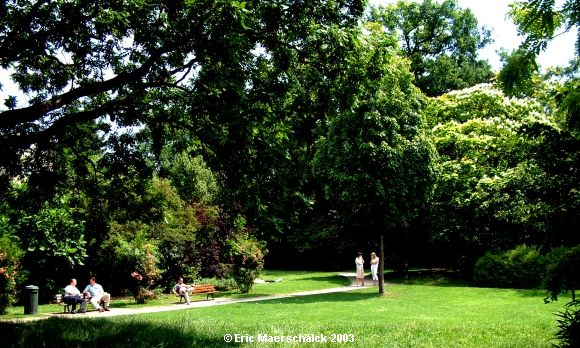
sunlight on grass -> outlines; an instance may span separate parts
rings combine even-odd
[[[240,334],[255,337],[260,334],[275,335],[313,335],[351,334],[356,341],[345,344],[330,344],[321,346],[376,347],[550,347],[556,323],[554,313],[560,310],[568,298],[563,298],[557,303],[543,304],[543,291],[481,288],[458,286],[447,283],[441,286],[402,283],[387,285],[385,295],[379,295],[376,288],[372,287],[347,292],[289,298],[159,313],[74,321],[75,325],[66,325],[67,320],[54,318],[32,323],[0,324],[0,340],[11,346],[26,346],[30,345],[95,347],[100,346],[167,346],[171,345],[215,347],[252,346],[271,346],[254,344],[226,343],[223,338],[226,334]],[[282,272],[269,271],[263,278],[283,277],[282,283],[256,284],[255,294],[267,294],[308,290],[324,287],[335,287],[345,280],[331,273]],[[291,343],[278,346],[297,346]]]

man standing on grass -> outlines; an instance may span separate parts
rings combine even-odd
[[[83,294],[90,294],[90,301],[96,309],[100,312],[109,311],[110,295],[104,291],[101,285],[96,283],[95,277],[90,277],[90,284],[84,289]],[[100,306],[100,302],[104,304],[104,309]]]

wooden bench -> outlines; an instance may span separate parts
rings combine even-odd
[[[206,300],[209,300],[209,296],[211,296],[213,301],[215,293],[219,293],[212,284],[199,284],[201,285],[196,285],[191,289],[189,290],[189,294],[190,296],[194,294],[206,294]],[[179,302],[181,303],[184,298],[184,297],[181,293],[179,297]]]
[[[67,303],[64,299],[64,295],[62,294],[57,294],[53,296],[53,301],[51,301],[55,304],[58,304],[63,305],[63,311],[65,314],[71,312],[72,303]],[[86,302],[89,300],[85,299],[85,303]],[[79,306],[81,305],[79,304],[78,304]]]
[[[65,313],[71,312],[70,311],[71,304],[68,304],[64,302],[64,295],[60,294],[55,294],[53,297],[53,301],[51,301],[55,304],[63,305],[64,310],[64,314]]]
[[[66,315],[66,313],[70,313],[71,311],[72,304],[64,301],[64,295],[62,294],[57,294],[53,296],[53,298],[52,303],[57,304],[63,305],[64,310],[63,311]],[[85,302],[85,308],[89,303],[90,298],[82,298]],[[100,300],[100,304],[104,306],[105,302]],[[80,308],[80,304],[78,304],[79,306]]]

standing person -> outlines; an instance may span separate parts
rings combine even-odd
[[[363,287],[364,285],[364,260],[361,252],[358,252],[358,257],[355,259],[356,271],[357,287],[360,283]]]
[[[370,265],[372,275],[373,285],[378,285],[378,274],[379,259],[374,252],[371,253],[371,258],[370,262],[371,266]]]
[[[110,295],[104,291],[103,287],[100,284],[96,283],[96,278],[91,276],[88,286],[83,290],[83,294],[90,294],[90,301],[96,309],[100,312],[109,311]],[[100,306],[100,302],[104,304],[104,309]]]
[[[71,314],[74,314],[76,311],[77,302],[80,306],[79,313],[85,313],[86,311],[85,307],[86,303],[82,297],[80,292],[76,286],[78,281],[74,278],[72,278],[69,284],[64,289],[65,294],[64,295],[64,302],[67,304],[71,304],[72,306]]]
[[[172,290],[175,295],[184,297],[187,305],[189,305],[190,304],[189,293],[191,286],[183,283],[183,278],[179,276],[177,283],[173,288]]]

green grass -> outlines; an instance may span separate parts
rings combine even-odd
[[[282,279],[281,282],[275,283],[255,284],[249,294],[242,294],[236,290],[220,292],[214,297],[241,298],[247,298],[312,290],[316,290],[342,286],[346,286],[350,284],[347,279],[332,272],[281,271],[273,270],[274,271],[267,270],[262,273],[261,279],[269,280]],[[132,297],[115,297],[111,303],[111,308],[139,308],[153,306],[169,305],[178,302],[178,298],[171,294],[163,294],[157,298],[150,300],[145,304],[136,304]],[[37,315],[24,315],[24,308],[21,306],[10,307],[7,315],[0,316],[0,320],[5,320],[20,319],[34,317],[42,317],[48,314],[63,313],[63,306],[55,304],[47,304],[39,306]],[[205,299],[207,295],[200,294],[191,296],[192,301]],[[93,309],[91,304],[87,304],[87,309],[91,310]]]
[[[264,271],[260,278],[266,280],[274,280],[279,278],[283,281],[276,283],[254,284],[250,293],[246,294],[241,294],[237,291],[226,292],[223,295],[229,298],[244,298],[297,292],[323,289],[350,285],[350,281],[346,278],[338,275],[334,272],[318,272],[296,271]]]
[[[227,334],[239,334],[256,339],[258,334],[278,335],[323,334],[329,338],[333,334],[351,334],[354,339],[352,343],[318,344],[314,346],[383,347],[549,347],[556,325],[554,313],[561,310],[567,298],[551,304],[543,304],[544,291],[474,288],[451,282],[430,280],[425,282],[403,283],[386,286],[386,295],[378,296],[376,288],[367,288],[348,292],[245,303],[151,314],[94,319],[69,320],[56,318],[28,323],[0,323],[0,341],[5,346],[43,346],[94,347],[117,346],[136,347],[140,346],[221,347],[252,346],[306,346],[297,344],[225,343],[223,337]],[[283,276],[284,281],[280,283],[256,284],[255,294],[269,294],[317,289],[323,287],[334,287],[345,281],[330,273],[270,272],[264,278]]]

